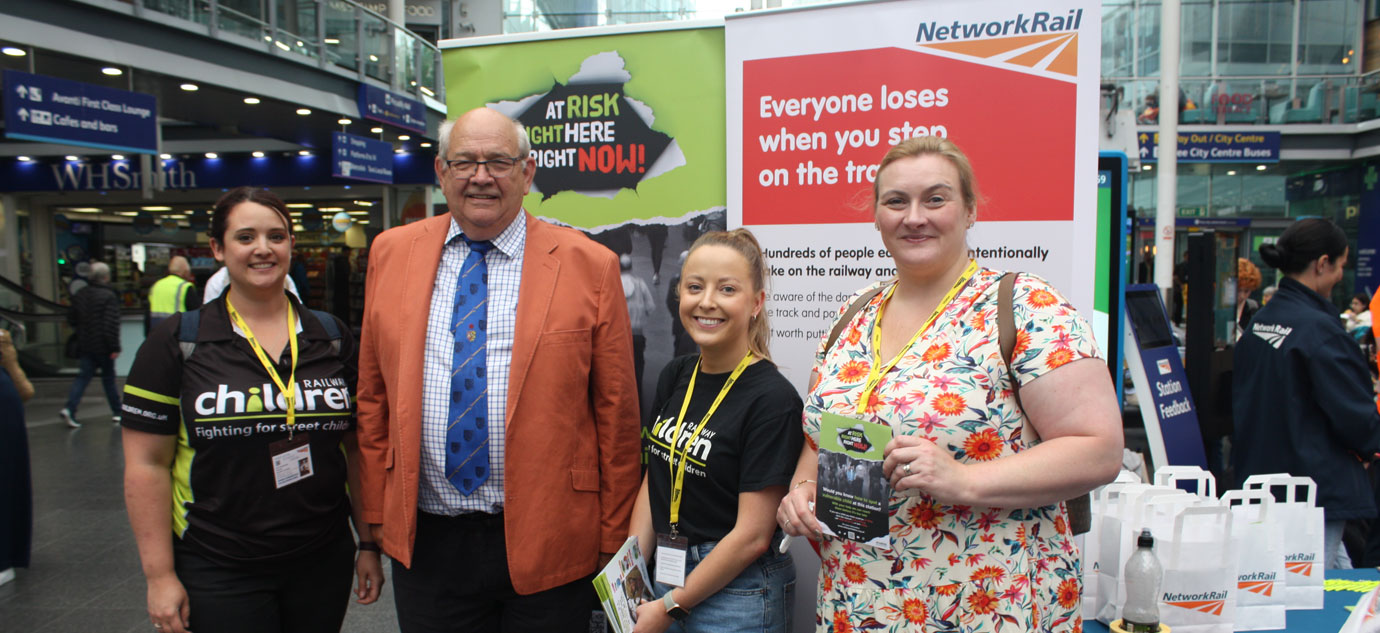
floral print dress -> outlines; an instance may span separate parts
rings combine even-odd
[[[998,632],[1079,632],[1080,560],[1062,504],[1030,509],[942,505],[922,493],[892,493],[889,505],[890,552],[847,540],[827,538],[822,546],[816,621],[818,632],[851,633],[855,631]],[[814,367],[822,378],[805,401],[804,427],[812,447],[817,446],[822,411],[864,418],[891,426],[894,433],[921,436],[950,451],[958,461],[972,463],[997,459],[1025,449],[1036,440],[1027,438],[1000,352],[997,320],[999,272],[981,268],[931,327],[880,382],[873,410],[860,415],[855,409],[872,362],[871,333],[884,292],[859,311],[830,350],[819,349]],[[1017,336],[1011,367],[1023,385],[1057,367],[1098,353],[1090,328],[1062,296],[1041,278],[1021,273],[1015,284],[1013,307]]]

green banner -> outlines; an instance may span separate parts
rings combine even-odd
[[[443,51],[449,113],[453,117],[481,105],[497,109],[528,125],[538,166],[533,192],[523,201],[528,212],[587,229],[658,218],[673,219],[726,206],[724,36],[722,26],[596,36],[532,39],[505,43],[455,46]]]

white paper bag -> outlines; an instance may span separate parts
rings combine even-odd
[[[1286,603],[1288,609],[1322,609],[1324,604],[1324,510],[1316,505],[1316,485],[1311,478],[1274,474],[1253,476],[1247,479],[1243,488],[1249,490],[1258,489],[1272,491],[1281,490],[1285,492],[1285,501],[1274,504],[1272,510],[1279,524],[1287,527],[1284,532]]]
[[[1098,620],[1108,623],[1116,619],[1126,598],[1125,580],[1123,570],[1126,561],[1136,549],[1136,540],[1143,529],[1148,529],[1158,538],[1173,531],[1175,518],[1181,510],[1202,503],[1202,499],[1178,489],[1151,486],[1141,490],[1125,491],[1118,500],[1117,512],[1122,518],[1116,525],[1116,534],[1104,533],[1099,544],[1099,577],[1098,598],[1100,604],[1096,613]],[[1103,526],[1110,530],[1112,523]]]
[[[1110,492],[1119,491],[1125,488],[1125,484],[1144,485],[1135,473],[1122,469],[1113,482],[1093,490],[1090,494],[1090,528],[1088,532],[1076,537],[1082,557],[1081,568],[1082,591],[1081,600],[1081,610],[1083,618],[1087,620],[1093,620],[1097,611],[1098,589],[1097,575],[1099,571],[1098,551],[1103,522],[1102,518],[1106,513],[1106,501]]]
[[[1137,483],[1113,483],[1102,487],[1100,496],[1093,497],[1091,504],[1091,529],[1086,535],[1087,549],[1084,553],[1084,589],[1082,609],[1084,619],[1098,619],[1096,615],[1104,610],[1108,602],[1116,599],[1116,585],[1122,570],[1117,562],[1125,559],[1120,555],[1123,525],[1130,519],[1130,498],[1152,489],[1152,485]]]
[[[1197,483],[1195,489],[1188,492],[1210,499],[1216,500],[1216,481],[1212,473],[1197,466],[1163,466],[1155,471],[1154,478],[1154,485],[1177,488],[1179,482],[1188,481]]]
[[[1165,570],[1160,599],[1160,622],[1172,628],[1175,633],[1232,633],[1236,609],[1236,549],[1231,539],[1232,511],[1221,506],[1197,506],[1183,509],[1175,518],[1174,527],[1163,547],[1157,547]]]
[[[1380,588],[1376,588],[1364,594],[1355,606],[1339,633],[1380,633],[1380,603]]]
[[[1221,495],[1221,505],[1230,509],[1233,515],[1231,539],[1237,547],[1237,605],[1235,631],[1282,629],[1286,627],[1286,599],[1284,557],[1284,528],[1275,509],[1273,496],[1262,490],[1232,490]]]

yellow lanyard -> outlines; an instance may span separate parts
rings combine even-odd
[[[670,526],[671,536],[676,536],[688,453],[711,417],[736,381],[752,361],[753,354],[750,350],[743,358],[729,377],[708,410],[686,442],[682,451],[679,468],[676,467],[676,447],[685,418],[686,412],[692,396],[699,367],[698,360],[689,383],[679,414],[670,449],[670,465],[673,482],[670,504]]]
[[[891,371],[899,361],[946,308],[977,270],[976,260],[970,260],[964,271],[929,317],[891,361],[883,367],[880,354],[881,342],[881,323],[884,310],[895,290],[897,284],[893,284],[886,292],[878,309],[872,332],[872,359],[867,380],[860,395],[857,411],[861,413],[868,411],[875,391],[878,387],[882,377]]]
[[[295,372],[298,362],[298,346],[296,332],[296,323],[291,303],[288,304],[287,319],[291,357],[291,367],[287,385],[282,381],[276,368],[258,342],[247,324],[238,313],[227,295],[226,302],[227,310],[234,323],[243,331],[257,357],[283,396],[286,404],[286,422],[290,431],[295,422]]]

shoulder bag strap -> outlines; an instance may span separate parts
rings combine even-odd
[[[1011,381],[1013,397],[1021,411],[1024,420],[1028,422],[1020,396],[1020,383],[1011,366],[1017,331],[1015,327],[1013,301],[1015,276],[1019,273],[1006,273],[999,282],[998,295],[999,304],[998,315],[999,341],[1002,359]],[[1084,494],[1064,501],[1068,515],[1071,533],[1077,535],[1090,531],[1090,495]],[[1023,423],[1023,434],[1035,435],[1034,429],[1027,423]]]
[[[836,322],[832,330],[829,335],[825,348],[826,352],[832,348],[844,329],[856,315],[870,300],[881,292],[884,284],[867,291],[859,296],[844,312]]]

